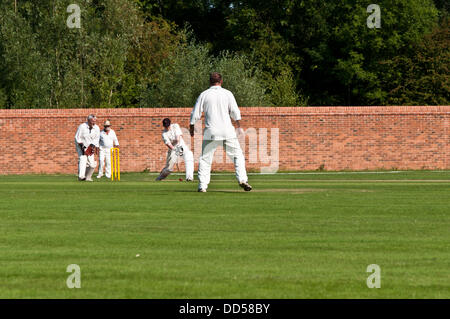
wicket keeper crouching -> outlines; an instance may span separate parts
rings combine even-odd
[[[163,180],[173,172],[173,167],[177,163],[179,155],[181,158],[182,156],[185,163],[186,171],[186,181],[193,181],[194,165],[193,153],[190,151],[189,147],[185,144],[183,139],[181,130],[179,124],[171,124],[170,118],[165,118],[163,121],[164,130],[162,134],[162,138],[165,144],[168,148],[166,163],[166,166],[162,170],[156,180],[159,181]]]

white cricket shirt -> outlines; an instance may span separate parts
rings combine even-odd
[[[96,145],[94,146],[99,147],[100,131],[98,125],[94,125],[92,129],[90,129],[88,123],[86,122],[81,124],[80,124],[75,135],[75,141],[77,144],[81,143],[86,147],[87,147],[91,144]]]
[[[169,126],[168,130],[163,132],[162,134],[162,138],[163,140],[166,145],[170,143],[174,146],[178,144],[175,143],[178,136],[180,146],[181,145],[184,145],[184,141],[182,135],[183,135],[180,127],[179,124],[174,123]]]
[[[110,129],[110,130],[108,133],[103,130],[101,131],[100,136],[100,147],[105,148],[111,148],[115,146],[119,146],[119,144],[115,131],[112,129]]]
[[[234,126],[232,125],[231,118],[235,120],[241,120],[241,115],[236,101],[232,92],[223,88],[220,86],[213,86],[202,92],[198,98],[196,103],[191,113],[190,124],[194,125],[197,120],[201,119],[202,113],[204,111],[205,119],[205,127],[203,137],[206,140],[223,140],[237,137]]]

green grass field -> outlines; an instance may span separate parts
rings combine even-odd
[[[197,183],[177,182],[178,176],[172,176],[165,182],[153,182],[155,176],[143,173],[122,174],[122,182],[114,183],[104,180],[91,183],[77,182],[73,176],[34,175],[30,176],[0,176],[0,298],[317,298],[450,298],[450,172],[413,172],[280,175],[252,175],[249,180],[255,190],[247,193],[239,188],[232,175],[214,175],[208,193],[196,193]],[[68,264],[78,264],[81,268],[81,289],[69,289],[66,285]],[[369,289],[366,284],[368,264],[378,264],[381,268],[381,289]]]

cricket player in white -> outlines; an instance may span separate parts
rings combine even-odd
[[[116,135],[115,131],[111,128],[111,124],[108,119],[104,124],[104,129],[100,133],[100,140],[99,145],[100,143],[99,160],[99,172],[96,178],[101,178],[103,175],[104,168],[105,170],[105,174],[107,178],[111,178],[111,149],[114,147],[119,147],[119,142]]]
[[[205,192],[210,182],[210,173],[214,152],[219,145],[223,145],[226,153],[233,161],[235,168],[236,177],[240,186],[246,191],[250,191],[252,188],[248,183],[248,179],[245,167],[245,159],[238,140],[235,129],[232,124],[231,118],[235,120],[238,130],[242,131],[240,125],[241,115],[236,101],[232,93],[221,86],[223,82],[222,77],[219,73],[215,72],[210,75],[210,83],[211,87],[200,94],[192,111],[190,121],[190,135],[194,136],[194,123],[201,118],[203,111],[205,118],[205,128],[203,133],[202,154],[199,161],[199,167],[198,171],[199,185],[198,192]]]
[[[100,131],[99,127],[94,123],[96,123],[96,119],[95,115],[89,115],[87,118],[87,122],[83,123],[79,126],[75,135],[75,139],[76,149],[78,156],[78,179],[81,181],[92,181],[92,175],[97,165],[94,155],[98,152],[99,145]]]
[[[163,121],[164,130],[162,134],[162,138],[165,144],[168,148],[166,163],[166,165],[155,180],[159,181],[163,180],[173,172],[173,167],[177,163],[179,155],[181,158],[182,156],[185,163],[186,173],[185,171],[186,181],[193,181],[194,163],[193,155],[189,148],[185,143],[182,136],[182,132],[180,126],[177,124],[171,124],[170,118],[165,118]]]

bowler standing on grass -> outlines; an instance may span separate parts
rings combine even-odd
[[[210,179],[211,166],[215,150],[221,144],[228,156],[233,160],[235,168],[236,177],[239,184],[245,191],[251,191],[252,187],[248,183],[248,179],[245,166],[245,159],[238,140],[234,126],[232,125],[231,118],[235,120],[238,130],[242,131],[240,125],[241,115],[236,101],[232,93],[222,87],[223,81],[220,73],[215,72],[210,75],[210,83],[211,87],[200,94],[192,111],[190,121],[190,134],[194,137],[194,128],[195,122],[201,118],[203,111],[205,116],[205,127],[203,136],[202,153],[199,162],[198,174],[199,182],[198,192],[206,192]]]
[[[180,127],[177,123],[171,124],[170,118],[165,118],[163,121],[164,130],[162,134],[162,138],[165,144],[168,148],[167,156],[166,161],[166,165],[155,180],[159,181],[163,180],[173,172],[173,167],[177,162],[179,157],[183,157],[185,163],[186,173],[186,181],[193,181],[194,166],[194,162],[193,155],[189,148],[185,143],[182,136],[182,132]]]
[[[81,181],[88,181],[92,182],[92,175],[98,163],[95,160],[94,154],[98,154],[100,133],[100,129],[96,124],[96,119],[95,115],[90,114],[87,118],[87,122],[83,123],[79,126],[75,135],[75,139],[76,149],[78,156],[78,179]]]
[[[111,149],[114,147],[119,148],[119,142],[115,132],[111,127],[111,124],[109,120],[105,120],[104,127],[100,134],[100,140],[99,145],[100,143],[99,164],[99,172],[96,178],[100,178],[103,176],[103,172],[105,169],[105,174],[107,178],[111,178]]]

